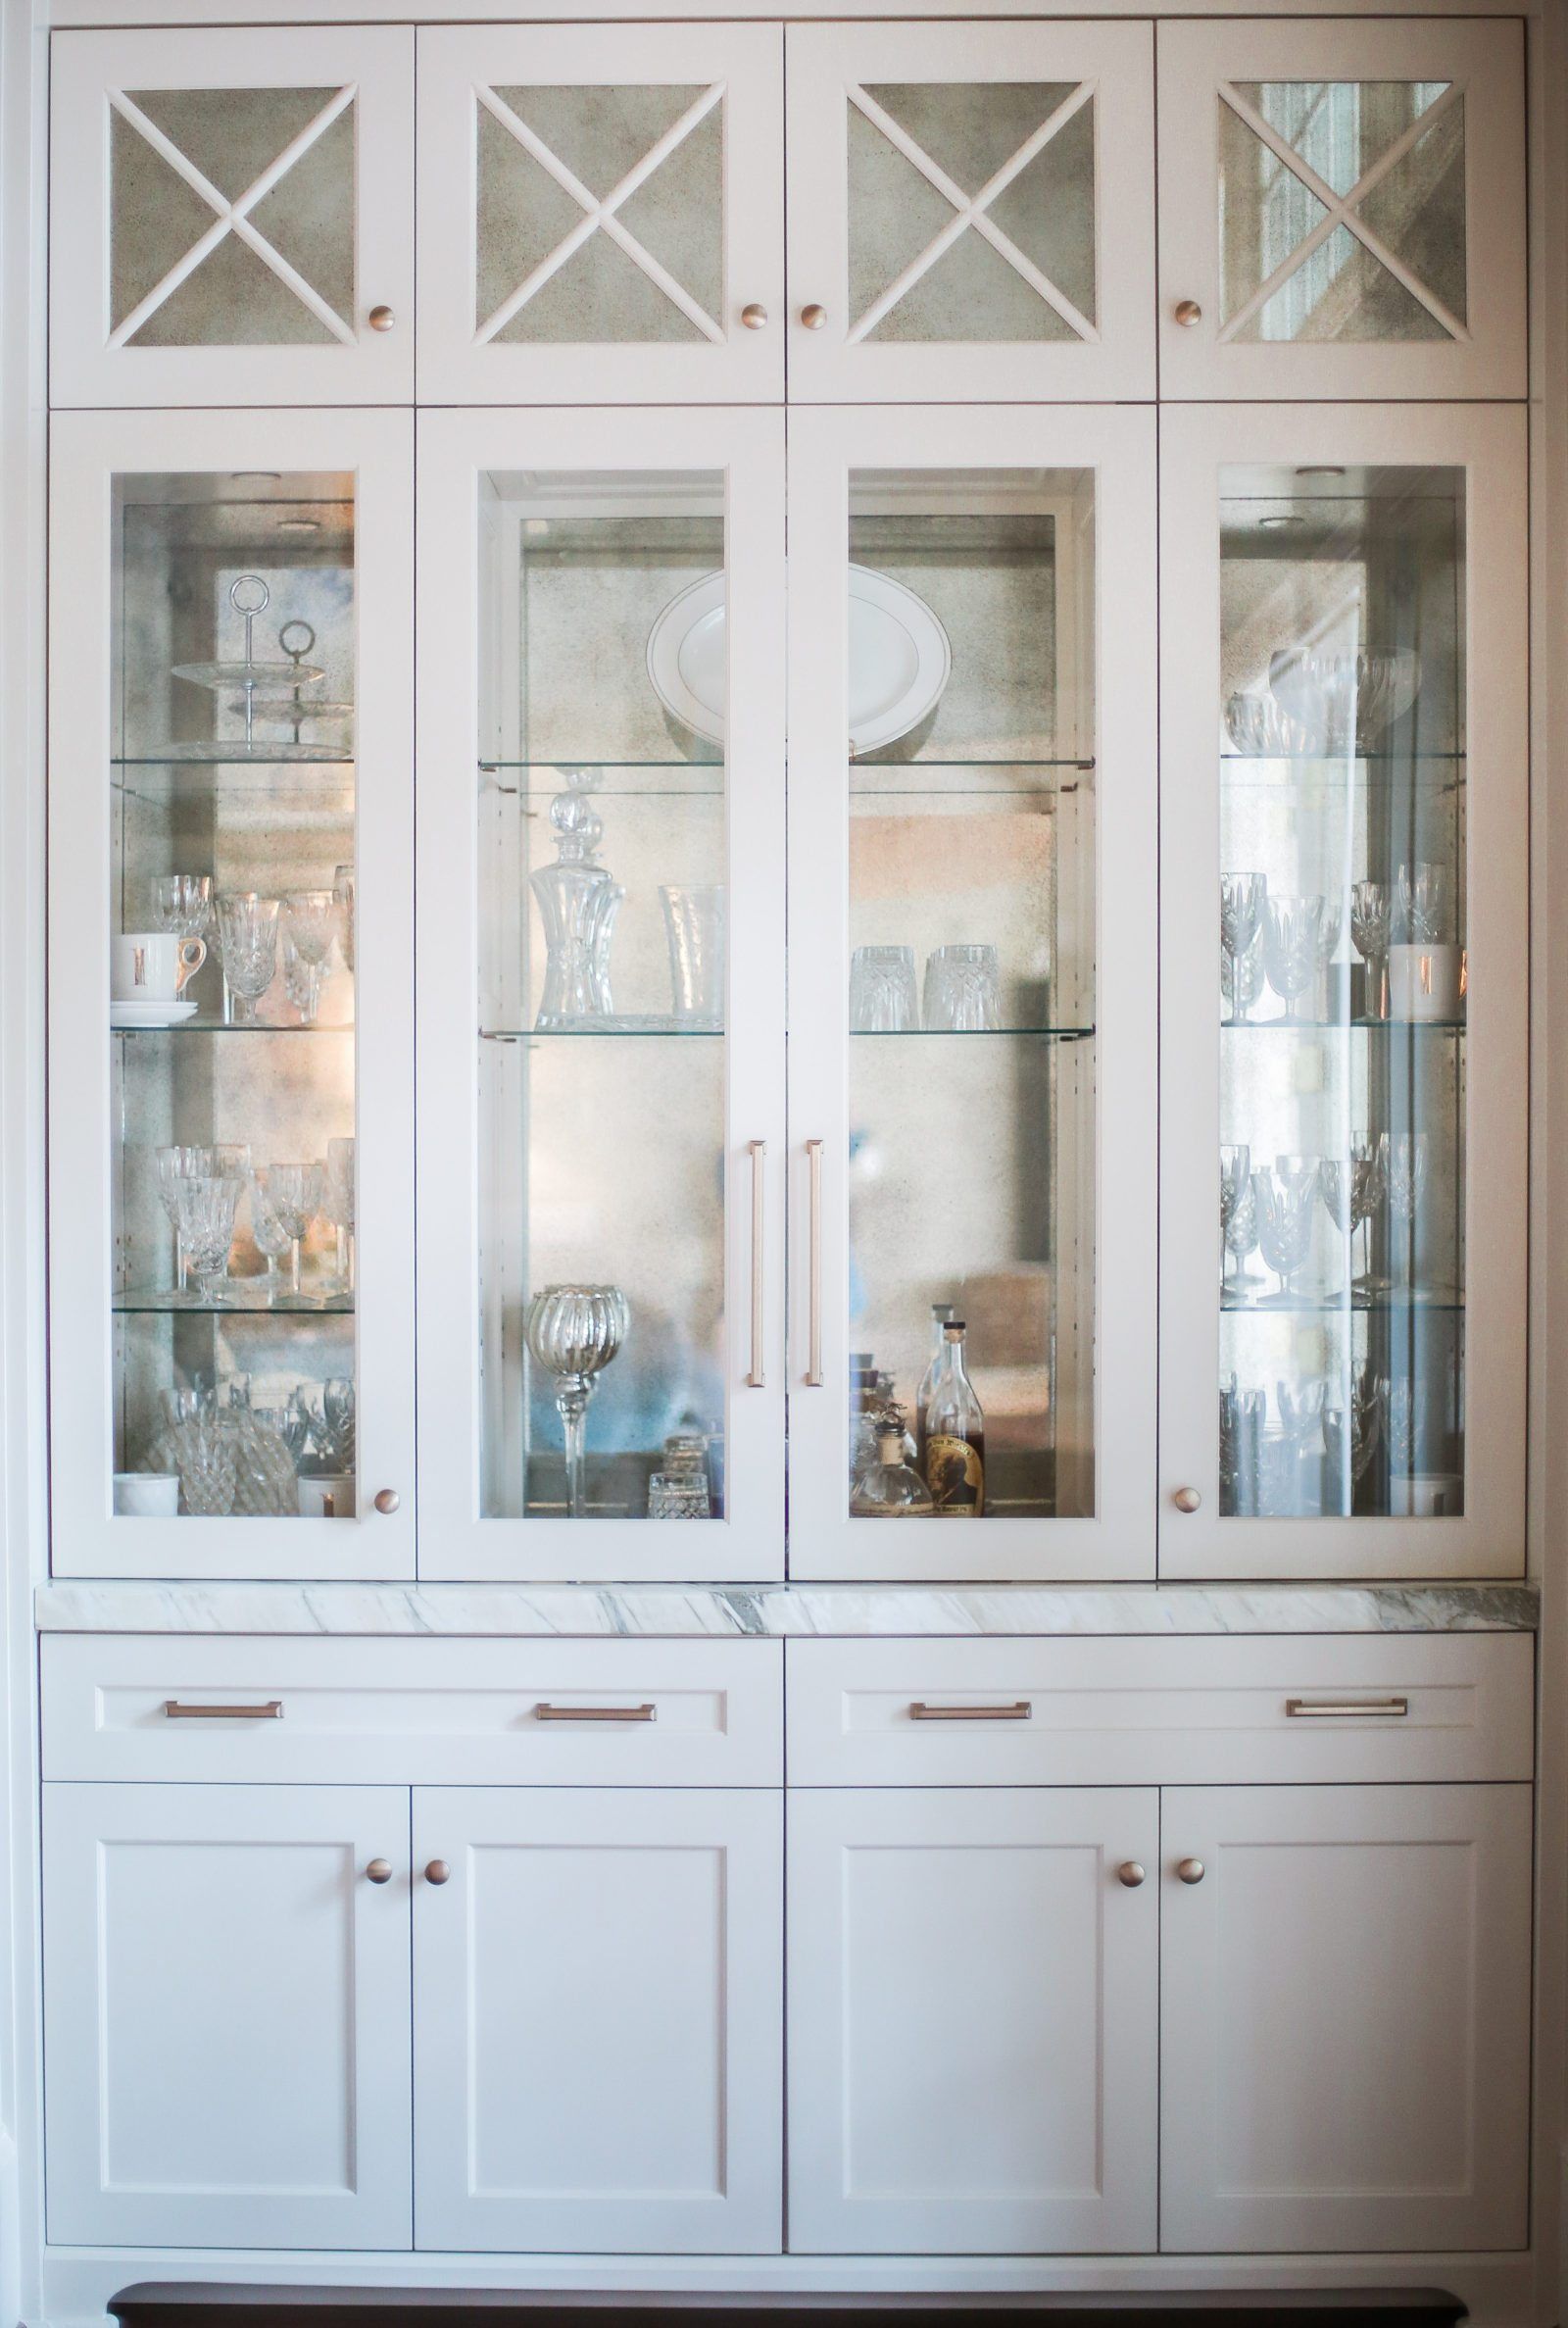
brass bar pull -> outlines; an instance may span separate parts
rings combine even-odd
[[[909,1705],[909,1719],[916,1721],[1014,1721],[1032,1719],[1032,1702],[1021,1701],[1006,1705],[948,1706],[915,1701]]]
[[[1409,1713],[1409,1702],[1406,1697],[1397,1696],[1380,1700],[1347,1701],[1289,1699],[1286,1706],[1287,1716],[1292,1718],[1353,1717],[1403,1718]]]
[[[808,1360],[805,1383],[811,1387],[822,1387],[822,1140],[818,1138],[806,1142],[809,1171],[809,1282]]]
[[[764,1389],[764,1176],[765,1141],[752,1140],[748,1144],[752,1166],[751,1254],[751,1362],[747,1381],[748,1387]]]
[[[185,1704],[173,1699],[165,1702],[166,1718],[197,1720],[259,1720],[283,1718],[284,1709],[281,1701],[270,1701],[260,1704],[236,1705]]]
[[[559,1706],[542,1702],[534,1707],[534,1719],[546,1722],[618,1722],[651,1723],[657,1720],[657,1706],[651,1702],[634,1707],[582,1707]]]

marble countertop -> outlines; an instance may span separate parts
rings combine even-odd
[[[1527,1583],[899,1586],[877,1584],[607,1585],[264,1583],[71,1580],[40,1586],[35,1597],[39,1631],[286,1635],[674,1637],[1100,1635],[1473,1632],[1535,1630],[1539,1620],[1539,1588]]]

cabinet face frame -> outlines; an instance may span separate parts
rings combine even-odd
[[[278,31],[257,28],[78,30],[57,34],[52,43],[50,395],[54,407],[244,406],[409,402],[414,394],[415,318],[414,221],[414,34],[408,26],[317,25]],[[109,325],[112,90],[256,90],[300,87],[353,88],[355,116],[355,293],[347,342],[136,347],[117,345]],[[368,313],[380,305],[394,312],[390,330],[370,328]],[[232,207],[243,218],[246,197]]]
[[[1380,2253],[1524,2249],[1528,2244],[1531,2010],[1532,1797],[1528,1785],[1363,1785],[1168,1788],[1162,1794],[1161,2034],[1161,2246],[1169,2254]],[[1467,2183],[1453,2190],[1345,2190],[1321,2174],[1295,2188],[1242,2181],[1234,2160],[1247,2127],[1223,2120],[1223,2070],[1243,2067],[1225,2032],[1238,2004],[1225,1951],[1227,1859],[1252,1851],[1272,1862],[1336,1847],[1359,1849],[1384,1869],[1408,1846],[1453,1847],[1470,1853],[1469,1914],[1441,1929],[1451,1947],[1471,1946],[1471,1981],[1458,2024],[1435,2018],[1430,2043],[1445,2057],[1462,2055],[1468,2070]],[[1272,2053],[1246,2056],[1256,2083],[1231,2098],[1253,2127],[1277,2112],[1334,2106],[1327,2094],[1308,2099],[1286,2084]],[[1202,1881],[1189,1885],[1175,1877],[1176,1860],[1192,1856],[1204,1863]],[[1369,2084],[1382,2076],[1374,2046],[1363,2065]],[[1325,1942],[1337,1911],[1325,1881]]]
[[[1160,22],[1156,27],[1160,123],[1159,325],[1160,394],[1169,399],[1519,398],[1527,394],[1524,26],[1499,20],[1368,20],[1352,15],[1333,19],[1277,21],[1242,15],[1198,23]],[[1468,321],[1462,339],[1250,342],[1220,340],[1218,91],[1222,81],[1448,81],[1463,84]],[[1175,319],[1177,304],[1196,300],[1201,317],[1186,326]]]
[[[779,402],[784,380],[784,197],[782,27],[778,24],[621,25],[608,42],[603,25],[421,26],[418,32],[419,398],[425,403],[550,404]],[[535,83],[558,87],[663,83],[723,87],[722,288],[718,315],[689,340],[595,343],[489,338],[475,313],[478,91]],[[762,329],[744,326],[741,311],[754,303],[767,311]],[[584,215],[615,220],[615,189]]]
[[[45,1786],[43,1869],[48,1959],[46,1991],[48,2223],[55,2245],[247,2249],[406,2249],[412,2244],[412,2128],[408,1793],[395,1786],[197,1786],[114,1784]],[[221,2136],[214,2131],[214,2173],[206,2186],[113,2184],[106,2108],[113,2105],[114,1977],[157,1983],[162,1944],[157,1929],[116,1927],[108,1893],[114,1851],[148,1846],[255,1853],[256,1882],[265,1883],[270,1853],[336,1851],[336,1871],[316,1898],[323,1950],[339,1942],[345,2040],[343,2117],[353,2164],[347,2189],[221,2188]],[[286,2113],[288,2031],[277,2031],[281,2095],[220,2093],[220,2105],[251,2128],[271,2109]],[[237,2016],[251,1998],[243,1953],[213,1965],[204,2011],[222,2013],[228,1986]],[[377,1856],[393,1860],[393,1879],[372,1884],[363,1870]],[[183,2008],[175,1996],[166,2007],[172,2022]],[[265,1946],[266,1917],[258,1916],[258,1946]]]
[[[444,1885],[415,1881],[415,2039],[416,2243],[449,2253],[778,2254],[781,2245],[783,2084],[782,2060],[783,1796],[776,1790],[695,1789],[640,1795],[619,1789],[416,1788],[414,1796],[414,1866],[441,1857],[452,1871]],[[605,2187],[509,2190],[478,2182],[481,2097],[473,2079],[486,2041],[476,2018],[484,1957],[485,1858],[510,1854],[573,1866],[581,1907],[596,1877],[588,1862],[603,1857],[604,1919],[613,1922],[617,1868],[640,1857],[653,1881],[661,1858],[707,1854],[714,1862],[714,1930],[691,1933],[693,1948],[710,1938],[715,1950],[711,2036],[719,2089],[710,2096],[717,2150],[712,2187],[658,2192],[612,2185],[613,2109],[605,2121]],[[681,1970],[668,1952],[635,1970],[649,1934],[628,1921],[623,1932],[628,2002],[646,1996],[650,2014],[672,2009],[668,1983]],[[591,2137],[580,2096],[550,2090],[517,2093],[514,2105],[537,2121],[561,2111],[564,2140]],[[548,1916],[542,1908],[515,1937],[518,1978],[526,1987],[529,1934],[548,1936]],[[651,2089],[629,2076],[623,2101],[628,2114],[647,2113]],[[649,2027],[650,2055],[674,2038]]]
[[[418,891],[423,931],[418,998],[420,1195],[417,1274],[420,1322],[421,1575],[434,1578],[778,1578],[784,1571],[784,1121],[783,440],[781,414],[728,411],[427,412],[420,415]],[[727,769],[728,993],[725,1041],[727,1512],[711,1521],[481,1517],[478,1087],[475,1065],[479,872],[476,770],[480,758],[480,490],[488,472],[661,471],[724,471],[729,647]],[[751,1387],[752,1165],[749,1142],[763,1141],[762,1387]]]
[[[787,30],[789,194],[789,361],[791,401],[950,402],[1149,398],[1154,394],[1154,147],[1152,27],[1149,23],[953,23],[791,24]],[[1098,317],[1087,335],[1033,341],[882,341],[849,336],[848,92],[866,83],[944,83],[1068,82],[1092,85],[1096,109],[1095,235]],[[806,327],[801,311],[814,304],[827,308],[826,323]]]
[[[1153,414],[1136,409],[972,407],[959,411],[839,407],[791,415],[790,776],[791,1576],[801,1578],[1055,1577],[1139,1579],[1154,1572],[1154,1352],[1148,1319],[1155,1283],[1156,1011],[1154,457]],[[849,1149],[849,807],[845,777],[850,471],[929,467],[944,471],[1052,467],[1095,471],[1095,675],[1097,782],[1095,1008],[1098,1124],[1095,1199],[1094,1517],[985,1520],[981,1537],[927,1526],[889,1532],[849,1517],[849,1231],[845,1164]],[[822,1140],[822,1383],[809,1385],[808,1321],[812,1306],[807,1141]]]
[[[52,427],[49,1047],[50,1066],[52,1567],[61,1576],[397,1579],[414,1573],[413,796],[413,425],[403,412],[58,414]],[[109,883],[114,698],[111,609],[114,590],[113,477],[143,472],[223,472],[247,469],[343,471],[355,473],[356,788],[357,880],[356,1083],[358,1193],[355,1342],[359,1512],[353,1521],[297,1518],[134,1519],[112,1514],[113,1396]],[[385,1515],[370,1501],[383,1486],[398,1492],[399,1509]]]
[[[1525,1573],[1526,1220],[1528,1068],[1528,757],[1525,564],[1526,413],[1509,407],[1248,406],[1163,410],[1161,417],[1161,752],[1160,1570],[1161,1577],[1516,1577]],[[1473,977],[1467,1004],[1465,1142],[1465,1508],[1462,1517],[1220,1518],[1217,1435],[1221,1249],[1216,1188],[1219,1105],[1220,471],[1248,462],[1450,468],[1467,471],[1464,655],[1467,753],[1466,924]],[[1197,1511],[1180,1511],[1171,1499],[1187,1485],[1200,1492]]]
[[[808,1789],[791,1793],[789,1865],[790,2213],[792,2253],[835,2254],[1132,2254],[1156,2248],[1159,1817],[1154,1788],[890,1788]],[[930,1879],[945,1892],[956,1880],[951,1860],[968,1852],[1098,1854],[1100,1894],[1091,1942],[1097,1957],[1099,2025],[1090,2092],[1078,2094],[1097,2160],[1096,2176],[1083,2187],[1047,2194],[980,2187],[954,2194],[878,2186],[855,2190],[854,2127],[939,2105],[946,2078],[913,2074],[906,2091],[855,2092],[854,1864],[927,1853],[950,1863]],[[1017,1922],[991,1929],[1016,1979],[1052,1978],[1038,1933]],[[941,2038],[961,2047],[967,2030],[965,1997],[956,1994],[937,2020]],[[1125,1860],[1143,1864],[1149,1880],[1129,1889],[1115,1872]],[[977,2058],[971,2074],[982,2088],[989,2073]]]

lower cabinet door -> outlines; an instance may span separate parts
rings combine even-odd
[[[1185,2252],[1503,2250],[1526,2245],[1532,1857],[1530,1789],[1520,1784],[1238,1787],[1167,1790],[1163,1800],[1162,2246]]]
[[[416,2243],[425,2250],[775,2253],[781,2241],[782,1843],[780,1795],[764,1790],[441,1789],[415,1790]]]
[[[1155,2246],[1158,1820],[1153,1789],[802,1789],[789,1795],[790,2248],[816,2253],[1135,2252]]]
[[[44,1891],[47,2220],[52,2243],[158,2247],[393,2249],[411,2244],[409,1798],[405,1788],[57,1783],[44,1787]],[[388,1881],[368,1881],[365,1869],[376,1858],[392,1863]]]

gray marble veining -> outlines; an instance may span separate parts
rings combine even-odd
[[[1539,1620],[1539,1589],[1525,1583],[924,1586],[808,1584],[720,1585],[328,1584],[69,1580],[39,1587],[35,1609],[40,1631],[419,1636],[721,1637],[1248,1634],[1352,1632],[1534,1631]]]

